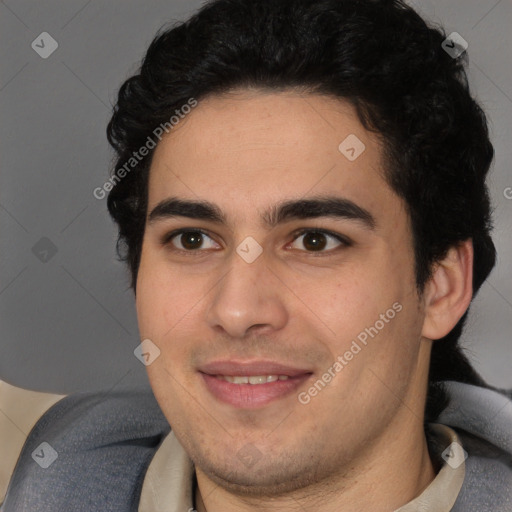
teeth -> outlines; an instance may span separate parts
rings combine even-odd
[[[250,384],[254,385],[267,383],[272,382],[279,380],[287,380],[289,376],[283,375],[271,375],[249,376],[231,376],[217,375],[217,378],[221,379],[231,383],[238,384]]]
[[[262,375],[264,376],[253,376],[249,377],[249,383],[252,384],[262,384],[267,382],[267,380],[266,376]]]

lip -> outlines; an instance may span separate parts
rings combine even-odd
[[[261,408],[273,402],[287,397],[298,389],[305,381],[309,379],[313,372],[307,369],[302,369],[283,364],[270,361],[254,361],[248,362],[238,361],[217,361],[201,366],[199,372],[209,393],[222,402],[238,408],[249,409]],[[217,378],[217,375],[234,376],[279,375],[288,375],[288,380],[279,380],[262,384],[236,384]]]
[[[306,374],[311,374],[312,370],[299,368],[288,365],[266,360],[248,361],[223,360],[211,362],[201,366],[198,370],[202,373],[210,375],[246,376],[257,375],[285,375],[289,377],[295,377]]]

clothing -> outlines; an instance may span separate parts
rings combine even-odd
[[[4,512],[112,512],[136,512],[146,469],[161,442],[171,430],[151,391],[129,391],[71,394],[57,402],[38,421],[25,442],[9,485],[4,502],[0,510]],[[57,458],[47,467],[42,467],[40,463],[51,462],[56,452]]]
[[[438,421],[451,426],[461,434],[462,444],[470,455],[466,461],[466,480],[452,512],[512,512],[512,392],[499,393],[488,389],[451,381],[447,385],[452,398],[451,402],[441,415]]]
[[[51,511],[124,512],[185,512],[193,507],[193,465],[172,432],[151,391],[134,392],[84,393],[70,395],[60,400],[42,416],[31,431],[24,445],[9,485],[1,512],[47,512]],[[450,381],[447,385],[452,402],[439,419],[441,426],[435,427],[434,452],[439,456],[455,439],[470,455],[454,468],[447,461],[436,478],[421,496],[394,512],[448,512],[455,499],[451,512],[512,512],[512,401],[509,397],[491,390]],[[50,447],[57,453],[57,458],[45,469],[35,459],[40,454],[40,462],[52,453]]]
[[[64,395],[32,391],[17,387],[0,380],[0,501],[0,505],[5,495],[10,478],[28,434],[42,415],[53,405],[64,397]]]

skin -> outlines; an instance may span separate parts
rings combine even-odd
[[[150,338],[162,353],[147,369],[153,392],[176,436],[195,463],[198,485],[194,505],[199,511],[300,510],[395,510],[420,494],[436,476],[428,454],[423,425],[431,341],[447,334],[466,310],[471,299],[472,246],[470,241],[451,249],[420,296],[416,288],[411,227],[404,203],[388,186],[382,175],[382,147],[377,136],[363,129],[351,105],[339,99],[291,91],[273,92],[239,90],[205,99],[156,147],[149,177],[148,214],[161,201],[169,197],[214,202],[226,216],[228,224],[178,217],[147,221],[137,282],[136,305],[141,339]],[[239,360],[270,359],[312,371],[311,377],[296,392],[258,408],[240,408],[218,401],[207,389],[197,367],[209,361],[233,358]],[[356,220],[333,218],[294,219],[270,229],[261,222],[261,213],[280,201],[334,194],[349,199],[371,213],[375,220],[374,230]],[[349,348],[360,332],[371,326],[397,302],[403,309],[307,404],[299,403],[297,393],[308,390]],[[325,236],[326,247],[318,251],[307,244],[307,236],[294,236],[298,228],[326,229],[349,238],[350,246]],[[163,236],[180,227],[207,231],[200,248],[184,254],[183,236],[162,243]],[[355,134],[367,147],[355,161],[349,161],[337,148],[349,134]],[[264,251],[253,263],[247,263],[235,250],[248,235],[254,238]],[[249,443],[260,453],[255,464],[248,468],[236,454]]]

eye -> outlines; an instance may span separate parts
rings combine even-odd
[[[293,243],[295,243],[302,238],[302,245],[306,248],[307,252],[330,252],[334,249],[345,246],[346,247],[351,245],[350,241],[341,235],[324,230],[312,229],[304,229],[296,233]]]
[[[295,233],[293,240],[287,247],[302,249],[296,245],[301,244],[306,251],[312,253],[328,253],[333,252],[338,248],[347,247],[352,245],[349,239],[339,234],[324,230],[308,228],[310,229],[303,229]],[[191,254],[200,254],[206,249],[215,249],[221,247],[205,232],[198,229],[189,229],[183,228],[164,235],[161,242],[163,246],[167,246],[172,245],[172,251]]]
[[[172,232],[166,235],[162,241],[162,245],[168,245],[170,244],[175,247],[177,251],[186,252],[196,252],[200,249],[208,249],[215,248],[217,245],[206,233],[200,230],[181,229]],[[205,239],[211,241],[205,245]]]

